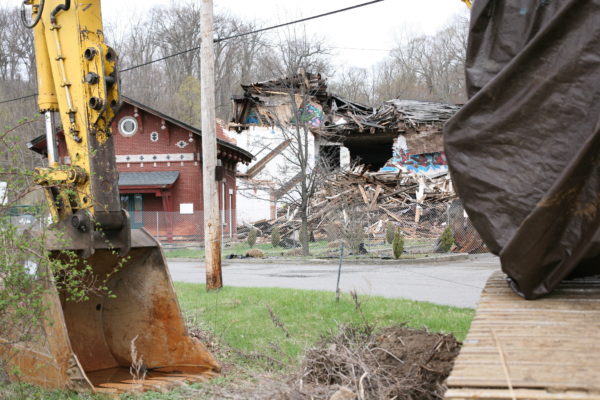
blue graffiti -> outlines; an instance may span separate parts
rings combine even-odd
[[[394,151],[394,155],[379,171],[392,172],[398,172],[400,171],[419,174],[429,174],[441,172],[446,172],[448,169],[445,153],[441,152],[418,154],[410,154],[401,149],[398,151]]]

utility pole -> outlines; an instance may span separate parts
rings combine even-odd
[[[202,138],[201,142],[202,148],[203,190],[205,250],[206,285],[207,291],[222,288],[221,251],[221,225],[219,211],[219,203],[218,188],[216,179],[217,157],[216,123],[215,110],[214,56],[213,39],[213,0],[202,0],[201,11],[201,96]]]

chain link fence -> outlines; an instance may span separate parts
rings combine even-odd
[[[381,218],[381,212],[370,212],[362,207],[354,209],[345,209],[322,218],[315,224],[309,225],[309,252],[311,256],[323,258],[338,258],[343,246],[345,257],[390,259],[395,258],[417,258],[435,254],[452,252],[459,253],[477,253],[488,252],[486,248],[459,201],[450,203],[431,205],[420,205],[412,204],[385,215],[389,218]],[[304,254],[300,246],[300,230],[296,229],[290,236],[281,239],[281,255],[300,256]],[[268,244],[274,228],[258,231],[257,243]],[[394,254],[394,240],[396,235],[402,249]],[[271,254],[275,251],[268,249]]]
[[[429,205],[411,204],[388,213],[382,219],[381,212],[371,212],[363,208],[338,210],[320,218],[310,220],[308,232],[308,256],[301,245],[300,234],[301,223],[297,216],[281,216],[274,221],[264,220],[251,224],[243,223],[238,227],[235,221],[235,210],[226,210],[221,217],[222,224],[223,258],[243,258],[248,256],[278,258],[310,257],[315,258],[338,258],[343,247],[344,257],[392,259],[396,257],[392,248],[396,232],[403,243],[400,258],[417,258],[446,252],[469,253],[487,252],[486,248],[459,201]],[[131,223],[133,228],[143,227],[159,240],[168,252],[184,249],[195,250],[190,256],[203,257],[204,236],[202,211],[189,214],[154,212],[131,213]],[[310,210],[315,214],[319,210]]]
[[[198,211],[191,213],[166,212],[144,211],[142,212],[130,212],[130,224],[132,228],[144,228],[152,235],[166,248],[187,248],[202,247],[204,244],[204,212]],[[235,209],[227,209],[222,212],[221,218],[222,236],[224,241],[234,240],[236,236]]]
[[[308,231],[308,256],[300,244],[300,220],[295,216],[282,216],[274,221],[263,220],[253,224],[244,223],[238,227],[236,223],[236,209],[224,210],[221,215],[223,250],[223,258],[243,258],[248,256],[278,258],[310,257],[315,258],[338,258],[342,250],[345,257],[391,259],[396,258],[393,248],[394,237],[397,233],[402,242],[400,258],[417,258],[446,252],[467,253],[482,253],[488,251],[463,208],[460,200],[451,202],[429,205],[411,204],[384,214],[389,218],[382,218],[380,212],[372,212],[361,208],[340,210],[317,219],[311,219]],[[201,211],[188,214],[146,211],[130,213],[131,228],[144,228],[160,242],[167,252],[182,250],[192,250],[181,255],[202,258],[204,243],[204,216]],[[10,213],[11,220],[19,225],[29,225],[39,222],[28,207],[16,209]],[[247,237],[256,235],[254,242]],[[319,210],[310,210],[315,214]]]

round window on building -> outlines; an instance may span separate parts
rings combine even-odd
[[[118,128],[120,133],[124,136],[126,137],[130,137],[134,135],[137,131],[138,129],[138,123],[136,119],[132,117],[123,117],[119,122]]]

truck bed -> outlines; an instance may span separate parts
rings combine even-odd
[[[504,274],[497,272],[492,275],[485,286],[473,323],[447,382],[448,389],[445,396],[446,400],[476,399],[600,399],[600,282],[596,280],[569,281],[563,283],[549,295],[540,300],[528,301],[514,294],[507,284]]]

